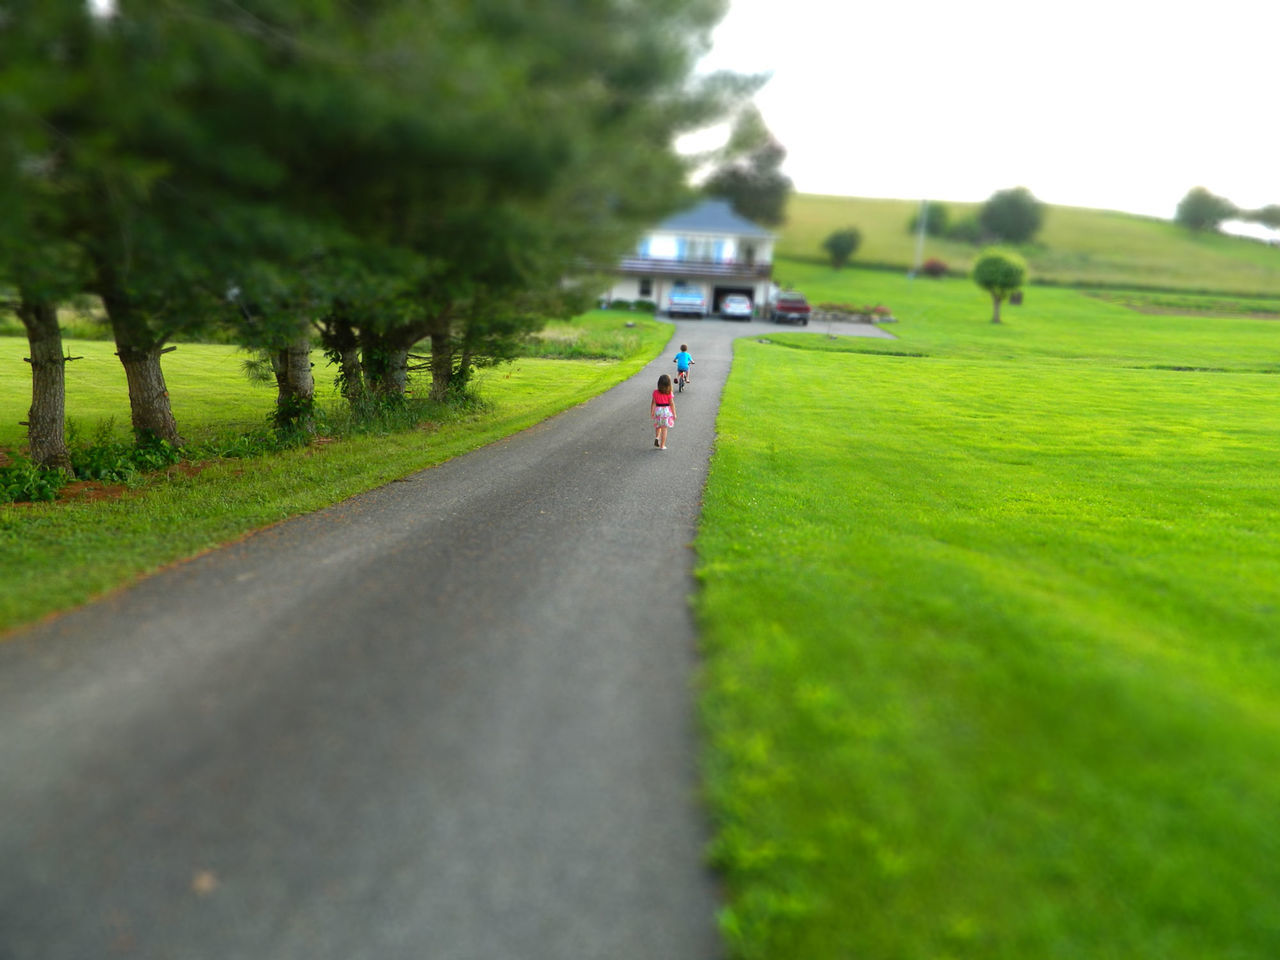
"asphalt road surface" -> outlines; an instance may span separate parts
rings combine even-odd
[[[590,960],[704,960],[722,955],[715,927],[717,884],[703,862],[709,827],[697,793],[698,745],[694,712],[695,632],[689,611],[693,536],[733,337],[774,328],[705,321],[679,324],[670,349],[635,378],[594,400],[508,440],[173,567],[111,597],[0,641],[0,960],[90,960],[119,957],[183,960]],[[653,448],[648,396],[681,341],[697,362],[666,452]]]

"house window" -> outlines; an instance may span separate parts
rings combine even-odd
[[[639,297],[648,299],[652,297],[652,280],[649,278],[641,278],[639,281]]]
[[[687,240],[683,259],[690,261],[710,261],[714,258],[715,244],[711,238],[695,237]]]

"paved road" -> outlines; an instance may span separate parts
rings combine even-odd
[[[117,957],[229,960],[588,960],[704,960],[721,955],[714,927],[717,887],[701,861],[709,830],[696,791],[697,746],[690,685],[695,663],[690,550],[732,338],[765,328],[704,322],[681,324],[665,357],[614,391],[508,440],[172,568],[110,598],[0,642],[0,960],[83,960]],[[682,338],[697,359],[695,383],[677,401],[680,418],[665,452],[653,449],[647,395]]]

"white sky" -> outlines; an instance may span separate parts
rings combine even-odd
[[[1138,0],[1084,0],[1071,4],[1015,0],[733,0],[701,68],[773,73],[755,99],[769,128],[789,151],[784,169],[800,192],[981,202],[997,189],[1023,185],[1048,203],[1122,210],[1169,218],[1186,191],[1199,184],[1247,209],[1280,202],[1280,125],[1275,108],[1280,62],[1273,54],[1280,31],[1280,4],[1273,0],[1216,0],[1191,4]]]

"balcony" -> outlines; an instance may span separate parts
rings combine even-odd
[[[750,263],[742,261],[680,260],[633,256],[622,259],[620,267],[621,272],[628,274],[650,276],[656,275],[711,278],[764,279],[771,277],[771,263]]]

